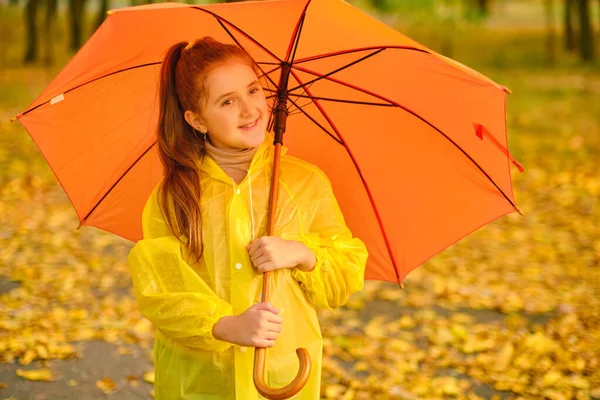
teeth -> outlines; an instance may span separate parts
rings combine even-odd
[[[244,128],[250,127],[254,125],[256,122],[255,120],[253,123],[242,126]]]

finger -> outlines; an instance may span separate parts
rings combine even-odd
[[[273,341],[278,338],[279,334],[278,332],[272,331],[265,331],[262,336],[265,339],[269,340],[273,340]]]
[[[264,272],[272,271],[277,269],[276,265],[272,262],[270,261],[266,261],[268,262],[264,262],[256,267],[259,271]]]
[[[279,309],[277,314],[273,313],[269,313],[266,317],[268,322],[278,324],[282,324],[283,320],[283,317],[279,315]]]
[[[266,312],[265,316],[268,317],[271,315],[274,315],[279,314],[280,311],[276,308],[270,303],[261,302],[253,306],[255,310],[264,311]]]
[[[256,343],[255,347],[264,348],[269,348],[274,346],[274,340],[264,339],[258,339],[257,341],[256,339]]]
[[[262,247],[255,252],[251,255],[251,260],[254,266],[257,266],[264,262],[268,261],[268,256],[264,253]]]
[[[259,238],[255,240],[247,247],[249,254],[253,254],[260,248],[264,245],[262,238]]]
[[[279,334],[282,330],[282,326],[281,324],[271,323],[266,327],[267,331],[272,332],[274,332]]]

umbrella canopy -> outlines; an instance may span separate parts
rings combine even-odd
[[[517,211],[511,180],[510,161],[521,168],[508,152],[505,111],[507,90],[482,75],[423,46],[341,0],[277,0],[273,1],[202,5],[167,3],[115,10],[63,70],[19,118],[43,154],[73,204],[82,225],[94,226],[134,241],[142,238],[141,215],[146,199],[163,173],[157,152],[158,86],[161,61],[167,48],[177,42],[211,36],[220,41],[240,45],[259,63],[273,108],[282,67],[289,68],[287,129],[283,139],[291,154],[316,164],[328,175],[351,231],[365,242],[370,254],[365,278],[401,282],[410,271],[456,241],[501,216]]]

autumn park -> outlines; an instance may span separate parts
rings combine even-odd
[[[509,161],[515,200],[520,210],[493,220],[441,251],[404,277],[402,289],[397,283],[371,279],[339,309],[317,311],[323,338],[321,398],[329,400],[446,399],[518,399],[583,400],[600,399],[600,0],[348,0],[350,4],[429,49],[469,67],[507,89],[506,117],[508,145],[503,159]],[[17,118],[55,78],[115,9],[162,1],[119,0],[0,0],[0,400],[104,399],[151,399],[155,397],[153,354],[155,326],[139,312],[127,257],[135,242],[80,222],[75,208],[30,134]],[[297,318],[287,310],[285,318]],[[97,124],[105,117],[99,111]],[[469,209],[459,211],[467,218]]]

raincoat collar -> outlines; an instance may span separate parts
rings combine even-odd
[[[273,136],[268,132],[266,132],[264,141],[259,146],[251,161],[248,172],[249,175],[261,170],[264,166],[273,160],[274,154]],[[198,163],[200,170],[205,172],[210,178],[216,179],[235,186],[235,182],[223,170],[215,161],[212,157],[207,155],[197,162]],[[286,147],[282,145],[281,155],[284,155],[287,151]],[[242,186],[248,178],[246,177],[238,186]]]

